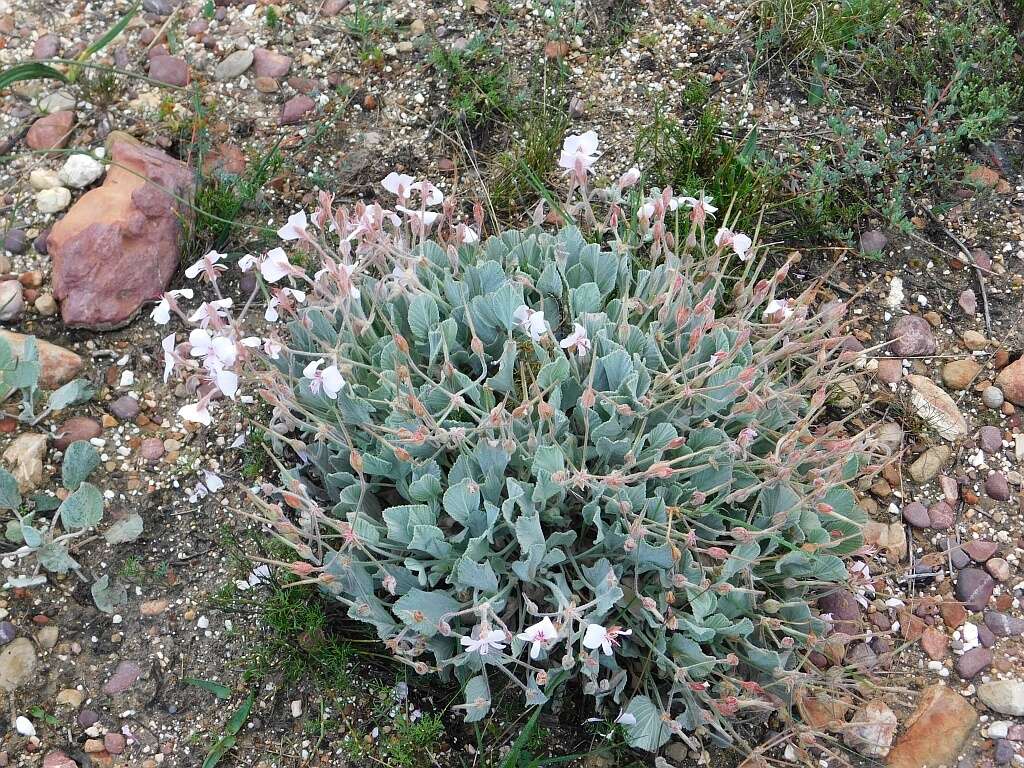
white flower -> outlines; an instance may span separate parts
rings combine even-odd
[[[766,322],[780,319],[777,316],[781,313],[781,320],[787,319],[793,314],[792,301],[789,299],[774,299],[766,306],[763,317]]]
[[[270,359],[275,360],[279,359],[283,346],[275,340],[267,338],[263,340],[263,348],[264,352]]]
[[[633,166],[620,177],[617,184],[620,190],[624,190],[633,186],[640,180],[641,172],[637,166]]]
[[[208,402],[202,399],[199,403],[185,405],[177,411],[183,420],[198,423],[208,426],[212,423],[212,417],[208,409]]]
[[[392,172],[380,182],[387,191],[403,199],[408,197],[416,182],[413,176]]]
[[[194,279],[202,272],[211,274],[214,280],[218,270],[224,270],[223,266],[218,265],[218,262],[226,256],[214,250],[212,250],[205,255],[186,269],[185,274],[186,278],[190,279]]]
[[[479,235],[473,228],[466,225],[459,225],[456,230],[456,235],[459,241],[463,244],[473,244],[479,241]]]
[[[444,201],[444,196],[440,189],[439,189],[429,181],[416,182],[410,185],[410,189],[419,192],[422,200],[426,206],[435,206],[440,204]]]
[[[348,294],[354,301],[359,301],[361,296],[360,290],[356,288],[352,280],[352,275],[356,269],[356,265],[344,264],[340,264],[339,267],[344,273],[346,280],[342,280],[342,284],[347,283]]]
[[[175,366],[177,358],[174,352],[175,348],[175,342],[176,334],[173,333],[163,339],[161,343],[164,355],[164,375],[163,380],[166,383]]]
[[[210,493],[216,493],[224,487],[224,482],[218,475],[208,470],[203,470],[204,480],[204,484]]]
[[[183,297],[189,299],[193,298],[195,292],[191,289],[187,288],[186,289],[174,290],[165,293],[150,315],[154,322],[159,325],[164,325],[168,323],[170,318],[171,303],[178,297]]]
[[[293,273],[295,269],[290,263],[283,249],[279,248],[275,248],[268,252],[260,265],[260,271],[262,275],[268,282],[273,283]]]
[[[523,632],[517,635],[518,639],[531,644],[530,658],[536,660],[542,652],[550,649],[558,640],[557,630],[549,617],[544,617],[541,621],[529,627]]]
[[[238,375],[234,372],[225,368],[217,368],[214,372],[214,381],[218,389],[227,397],[234,399],[238,389],[239,379]]]
[[[233,305],[233,300],[230,296],[225,298],[216,300],[209,302],[203,302],[192,315],[188,318],[190,322],[198,323],[201,328],[206,328],[216,318],[227,318],[227,309]]]
[[[637,724],[637,719],[633,714],[623,711],[614,721],[614,723],[625,726],[633,726]]]
[[[464,636],[460,638],[460,643],[465,646],[468,652],[478,651],[480,655],[488,655],[491,649],[499,651],[504,650],[506,637],[505,633],[499,630],[493,630],[485,629],[481,627],[477,639],[470,636]]]
[[[542,311],[536,311],[531,309],[525,305],[521,305],[513,312],[513,318],[520,327],[535,341],[539,341],[542,336],[547,332],[548,327]]]
[[[734,233],[727,228],[723,227],[718,230],[714,239],[715,245],[720,248],[731,247],[741,261],[748,261],[751,257],[749,251],[752,245],[752,241],[750,237],[742,233]]]
[[[269,301],[265,314],[265,319],[269,322],[275,322],[280,318],[277,309],[282,302],[280,298],[276,296],[272,296]],[[306,298],[305,292],[288,288],[281,289],[281,294],[290,298],[297,303],[304,303]]]
[[[257,258],[251,254],[247,254],[238,259],[237,266],[242,273],[247,272],[254,268],[258,262]]]
[[[278,236],[282,239],[287,241],[299,239],[305,237],[308,224],[305,212],[300,210],[289,217],[286,224],[277,231]]]
[[[618,637],[632,635],[632,630],[624,630],[617,626],[606,628],[598,624],[592,623],[587,626],[583,640],[583,645],[587,648],[592,650],[600,647],[605,655],[613,655],[613,646],[619,645]]]
[[[312,394],[317,394],[322,390],[329,399],[336,399],[338,393],[344,384],[344,380],[337,366],[332,364],[320,372],[319,367],[325,363],[322,358],[309,363],[303,370],[303,376],[310,380],[309,387]]]
[[[559,160],[559,165],[569,174],[575,174],[578,179],[582,180],[591,169],[598,159],[597,150],[599,141],[597,133],[592,130],[580,135],[570,135],[565,139]]]
[[[430,227],[442,215],[433,211],[423,211],[411,209],[401,205],[396,205],[396,210],[400,211],[405,214],[415,228],[420,229],[425,229]]]
[[[578,356],[583,357],[590,351],[591,343],[586,330],[583,326],[578,323],[574,323],[573,332],[560,342],[560,347],[564,349],[570,349],[575,348]]]

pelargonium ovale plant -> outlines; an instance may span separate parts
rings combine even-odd
[[[260,275],[258,289],[236,315],[223,298],[188,316],[172,295],[156,319],[173,310],[204,325],[186,347],[166,343],[168,372],[189,364],[205,395],[182,411],[183,417],[207,420],[218,393],[235,398],[248,377],[273,409],[270,432],[292,465],[254,498],[261,514],[298,558],[286,568],[347,606],[348,615],[371,626],[395,658],[422,674],[439,673],[464,684],[466,720],[485,718],[496,686],[519,688],[526,706],[541,705],[566,683],[578,683],[600,711],[619,722],[634,746],[654,751],[674,735],[695,746],[702,735],[733,743],[737,718],[788,706],[795,685],[813,672],[806,659],[829,628],[809,607],[815,596],[849,579],[845,560],[862,546],[860,513],[845,483],[856,467],[860,438],[821,418],[827,387],[845,364],[836,327],[844,307],[829,303],[812,312],[814,287],[791,299],[778,295],[790,264],[770,270],[747,235],[711,225],[717,212],[712,199],[635,190],[641,172],[633,168],[608,188],[591,189],[598,137],[591,133],[568,138],[560,160],[569,178],[569,197],[547,218],[539,206],[533,226],[481,240],[482,207],[467,222],[431,183],[392,173],[383,183],[394,209],[376,203],[336,209],[326,193],[314,214],[296,213],[278,234],[309,249],[320,263],[312,276],[293,266],[282,248],[240,262]],[[240,320],[258,303],[268,321],[282,321],[267,338],[245,337]],[[215,282],[223,259],[216,253],[198,264],[194,272]],[[545,218],[581,223],[543,228]]]

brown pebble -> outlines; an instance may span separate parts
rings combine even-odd
[[[140,613],[142,616],[151,617],[163,614],[166,610],[169,604],[168,599],[156,599],[141,603],[140,608]]]
[[[118,422],[116,418],[109,414],[104,414],[101,418],[102,426],[106,429],[114,428],[118,426]]]

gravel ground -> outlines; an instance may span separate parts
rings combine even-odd
[[[462,50],[477,32],[491,33],[511,67],[512,89],[527,89],[538,70],[561,73],[575,131],[597,129],[605,152],[599,172],[612,178],[628,166],[639,126],[650,116],[652,97],[663,99],[669,112],[685,114],[682,93],[691,77],[704,79],[738,137],[756,125],[763,136],[813,143],[828,115],[785,86],[749,78],[753,57],[750,13],[733,0],[688,8],[662,0],[631,6],[609,0],[577,4],[396,2],[354,9],[343,0],[282,6],[147,2],[122,36],[92,61],[139,75],[180,75],[164,58],[184,60],[192,86],[178,90],[126,75],[63,88],[38,80],[17,83],[2,100],[0,134],[7,136],[0,175],[7,226],[31,245],[59,216],[38,211],[30,171],[61,168],[64,156],[28,151],[25,131],[66,93],[79,121],[67,147],[93,151],[113,129],[127,132],[192,164],[208,159],[254,165],[276,144],[286,160],[238,215],[257,239],[259,225],[311,203],[316,187],[337,191],[340,202],[374,195],[377,181],[392,169],[436,179],[447,190],[477,195],[494,171],[484,160],[516,137],[492,121],[460,133],[443,122],[454,92],[429,63],[433,47]],[[961,750],[963,767],[1022,761],[1014,729],[1024,730],[1024,668],[1021,657],[1024,526],[1021,522],[1024,439],[1019,406],[985,404],[982,395],[1024,348],[1024,182],[1012,162],[982,156],[972,184],[964,183],[956,206],[933,218],[921,208],[910,233],[880,233],[877,222],[863,229],[881,244],[872,258],[842,246],[805,248],[794,278],[822,278],[822,300],[849,300],[857,374],[842,384],[832,407],[858,428],[880,431],[890,455],[879,472],[860,478],[861,505],[874,521],[867,532],[877,551],[863,556],[871,577],[850,587],[863,600],[832,598],[825,609],[856,639],[829,645],[827,661],[859,667],[864,683],[847,701],[885,700],[904,727],[924,688],[940,682],[964,696],[981,718]],[[216,428],[187,429],[176,416],[189,392],[161,383],[159,333],[145,317],[106,334],[66,329],[53,314],[49,257],[8,237],[3,273],[26,274],[25,309],[6,324],[79,352],[99,393],[92,402],[35,427],[51,436],[44,472],[59,477],[61,453],[54,443],[69,418],[88,419],[103,458],[98,483],[105,490],[107,521],[141,514],[145,533],[131,544],[87,543],[78,554],[92,580],[106,574],[128,587],[127,602],[112,616],[95,609],[86,583],[71,575],[36,588],[0,592],[0,639],[35,667],[9,696],[0,736],[0,765],[68,768],[72,765],[198,766],[249,689],[253,651],[268,637],[259,607],[273,587],[249,583],[258,528],[245,514],[244,485],[255,482],[245,410],[226,406]],[[256,685],[255,705],[225,766],[372,765],[375,739],[371,680],[361,679],[328,700],[313,680],[290,683],[275,669]],[[7,66],[41,53],[66,57],[100,36],[128,9],[125,3],[0,2],[0,62]],[[910,388],[913,374],[933,380],[965,421],[966,433],[944,441],[942,417],[925,417]],[[452,724],[425,764],[474,764],[465,736]],[[206,469],[228,481],[224,490],[201,497],[196,491]],[[433,691],[416,692],[398,708],[437,708]],[[1018,681],[1008,692],[979,697],[979,688],[995,680]],[[186,678],[220,682],[229,688],[225,701]],[[19,735],[10,724],[16,715],[29,715],[37,735]],[[990,587],[994,596],[972,611],[959,606]],[[1021,139],[1012,128],[1002,142],[1011,158]],[[684,748],[667,756],[675,764],[695,764]],[[943,731],[942,719],[927,710],[926,727]],[[551,748],[559,746],[559,716],[553,716]],[[358,757],[352,743],[365,740],[368,756]],[[903,348],[880,347],[903,333]],[[306,121],[282,125],[302,109]],[[590,768],[614,764],[592,755]],[[561,743],[584,743],[569,730]],[[859,116],[870,129],[872,108]]]

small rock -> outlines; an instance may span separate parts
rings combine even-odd
[[[1003,473],[997,471],[989,475],[985,481],[985,490],[988,496],[993,499],[999,501],[1007,501],[1011,497],[1007,480]]]
[[[280,125],[289,125],[304,122],[309,114],[315,107],[315,103],[310,97],[303,95],[297,95],[286,102],[282,107],[279,119]]]
[[[963,602],[966,608],[972,611],[980,611],[985,608],[992,594],[995,584],[991,576],[983,570],[978,568],[965,568],[958,572],[955,591],[958,599]]]
[[[181,57],[166,55],[158,55],[151,59],[149,65],[149,78],[168,85],[180,87],[187,86],[190,80],[188,64]]]
[[[214,77],[216,80],[223,81],[231,80],[240,76],[252,65],[254,58],[253,52],[248,50],[237,50],[218,63],[214,70]]]
[[[164,454],[164,450],[163,441],[158,438],[145,438],[140,445],[140,455],[148,461],[155,461],[161,458]]]
[[[75,441],[92,439],[102,435],[102,428],[98,421],[91,418],[82,416],[76,416],[64,421],[58,429],[54,438],[54,448],[62,451]]]
[[[48,238],[50,230],[51,229],[47,228],[41,231],[34,241],[33,245],[37,253],[41,255],[48,255]]]
[[[258,92],[266,94],[277,92],[280,88],[278,81],[272,78],[264,77],[255,77],[252,83]]]
[[[69,156],[59,172],[59,178],[65,186],[76,189],[80,189],[90,185],[104,175],[104,165],[90,155],[81,153],[77,153]]]
[[[13,254],[18,255],[25,253],[28,247],[28,241],[27,236],[24,230],[19,228],[14,228],[5,233],[3,244],[5,250]]]
[[[955,664],[955,668],[960,677],[966,680],[971,680],[980,673],[986,670],[991,666],[993,658],[993,654],[990,649],[982,647],[976,647],[966,652],[958,658]]]
[[[913,357],[934,355],[938,349],[931,327],[924,318],[916,315],[907,315],[900,318],[894,325],[889,336],[891,343],[889,347],[890,351],[898,357]]]
[[[927,448],[908,468],[908,472],[913,480],[919,484],[924,484],[934,479],[951,455],[950,447],[943,445],[938,445]]]
[[[930,519],[926,507],[919,502],[915,501],[904,506],[902,513],[903,519],[914,528],[926,528],[930,526]]]
[[[996,741],[994,757],[997,765],[1009,765],[1014,758],[1016,750],[1014,744],[1010,741],[1006,739],[999,739]]]
[[[168,599],[156,599],[143,602],[140,606],[140,615],[147,617],[153,617],[163,614],[166,610],[169,604]]]
[[[985,406],[994,410],[998,409],[1004,404],[1004,397],[1002,392],[997,386],[988,386],[982,393],[982,400]]]
[[[44,340],[37,339],[36,344],[41,370],[39,383],[42,388],[47,390],[54,389],[71,380],[81,369],[83,365],[82,359],[76,354],[68,350]],[[0,329],[0,336],[11,348],[15,356],[20,358],[23,353],[27,336],[17,333]]]
[[[943,365],[942,374],[943,383],[949,388],[957,391],[967,389],[981,370],[981,366],[971,358],[961,360],[951,361]]]
[[[1024,356],[1013,363],[1005,366],[997,376],[994,383],[1002,392],[1005,399],[1016,405],[1024,405]]]
[[[109,754],[120,754],[124,751],[126,743],[126,739],[121,733],[109,732],[104,735],[103,741],[104,747]]]
[[[966,289],[959,294],[958,303],[961,308],[968,316],[972,316],[976,313],[978,308],[976,295],[972,289]]]
[[[77,689],[67,688],[60,691],[56,697],[56,705],[63,706],[77,710],[85,700],[85,693]]]
[[[997,713],[1015,716],[1024,716],[1024,682],[1017,680],[996,680],[979,685],[977,689],[978,698],[988,707]]]
[[[1002,583],[1008,581],[1011,575],[1011,569],[1009,563],[1004,558],[996,557],[989,560],[985,563],[985,568],[996,581]]]
[[[62,186],[58,172],[45,168],[38,168],[31,171],[29,176],[29,180],[31,187],[37,191],[49,189]]]
[[[3,453],[3,461],[11,466],[11,472],[18,482],[19,490],[23,493],[33,490],[41,485],[43,481],[43,471],[47,445],[47,435],[38,433],[25,433],[18,436]]]
[[[988,345],[988,339],[982,334],[976,331],[968,330],[963,335],[964,346],[971,351],[977,351],[984,350]]]
[[[1000,429],[994,426],[986,425],[979,430],[978,440],[979,444],[983,451],[989,454],[994,454],[1002,451],[1002,433]]]
[[[34,303],[34,307],[39,314],[45,317],[52,317],[58,312],[58,307],[55,298],[49,293],[41,293],[36,299]]]
[[[48,624],[40,629],[36,636],[37,641],[40,647],[46,650],[52,650],[56,645],[59,635],[59,630],[57,626],[53,624]]]
[[[29,639],[22,637],[14,640],[3,648],[0,652],[0,688],[10,694],[31,678],[36,668],[37,660],[34,646]]]
[[[111,403],[109,409],[114,416],[123,421],[134,419],[140,411],[140,407],[137,399],[128,395],[124,395]]]
[[[77,719],[79,724],[82,728],[88,728],[95,724],[99,719],[99,713],[89,709],[80,711]]]
[[[24,310],[24,301],[23,288],[19,281],[15,280],[5,280],[0,283],[0,322],[7,322],[19,318]]]
[[[62,751],[57,750],[52,752],[47,753],[42,762],[42,768],[78,768],[78,764],[70,758]]]
[[[31,149],[39,151],[57,149],[64,147],[76,122],[74,111],[68,110],[62,110],[44,116],[35,121],[26,135],[26,143]]]
[[[852,593],[845,590],[837,590],[818,599],[818,608],[823,613],[829,613],[832,617],[835,630],[848,635],[854,635],[858,634],[861,621],[861,612],[860,607]]]
[[[51,33],[47,33],[39,36],[35,42],[33,47],[32,56],[33,60],[43,60],[57,58],[59,54],[61,46],[60,39],[58,35]]]
[[[16,629],[12,623],[8,621],[0,621],[0,646],[8,645],[16,636]]]
[[[984,539],[974,539],[962,545],[963,549],[975,562],[982,563],[992,557],[998,552],[999,546],[996,542]]]
[[[63,187],[55,187],[48,189],[42,190],[36,193],[35,200],[36,207],[39,212],[45,214],[52,214],[61,212],[70,205],[72,197],[70,190]]]
[[[860,247],[861,253],[867,255],[878,254],[886,247],[888,240],[884,233],[877,229],[863,232],[860,237]]]
[[[936,530],[947,530],[953,527],[955,523],[955,511],[947,502],[940,500],[928,508],[929,522],[929,527]]]
[[[1024,619],[1017,618],[1002,612],[987,610],[984,614],[984,620],[985,624],[993,634],[999,637],[1006,637],[1020,635],[1024,634]]]
[[[905,731],[888,756],[887,763],[888,768],[934,768],[954,765],[961,749],[973,730],[978,719],[977,713],[968,701],[944,684],[936,684],[925,689],[913,714],[907,722]]]
[[[931,660],[941,660],[946,656],[949,644],[949,639],[945,633],[933,626],[929,626],[924,631],[920,640],[920,644]]]
[[[125,660],[120,662],[112,675],[107,681],[102,688],[103,692],[109,695],[113,695],[121,693],[129,689],[137,681],[140,676],[142,671],[138,664],[134,662]]]
[[[956,404],[949,395],[928,378],[914,373],[905,378],[912,388],[911,402],[920,417],[945,440],[954,441],[966,436],[968,432],[967,422]]]
[[[967,617],[967,611],[960,603],[947,600],[942,602],[939,607],[941,615],[946,626],[951,629],[957,629],[963,624]]]
[[[270,78],[278,80],[289,72],[292,62],[291,57],[263,48],[256,48],[253,52],[253,65],[256,76]]]
[[[862,755],[875,758],[885,757],[889,752],[897,727],[897,718],[890,708],[880,700],[873,700],[866,703],[855,712],[850,722],[844,730],[843,739],[846,744]]]

